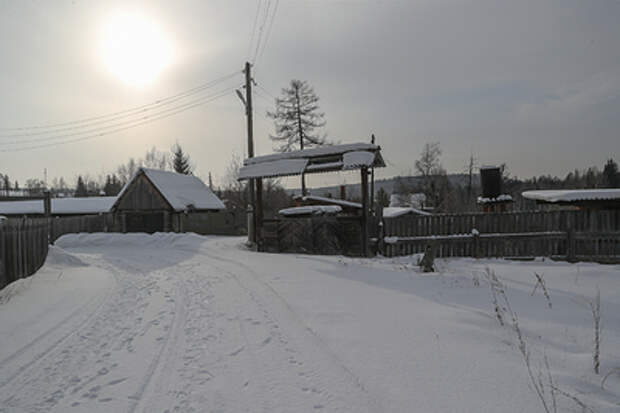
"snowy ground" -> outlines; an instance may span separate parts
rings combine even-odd
[[[601,380],[609,372],[620,367],[620,267],[585,264],[458,259],[439,261],[437,273],[420,274],[412,257],[367,260],[337,257],[261,254],[243,250],[241,238],[170,234],[142,235],[95,234],[63,236],[51,251],[46,264],[35,276],[10,285],[0,292],[0,412],[336,412],[527,412],[544,411],[531,384],[509,316],[502,328],[494,314],[490,290],[483,273],[487,267],[500,277],[530,352],[533,375],[547,383],[550,372],[557,387],[599,412],[620,411],[620,375],[611,374],[601,389]],[[599,288],[601,293],[603,332],[601,375],[592,372],[592,319],[587,302]],[[582,411],[573,400],[557,394],[558,411]],[[534,273],[542,274],[551,297],[551,309],[540,287],[531,296],[536,280]],[[542,354],[548,356],[549,372],[542,364]],[[553,405],[547,388],[545,398]]]

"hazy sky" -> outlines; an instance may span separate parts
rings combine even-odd
[[[274,96],[293,78],[307,80],[320,96],[330,138],[344,143],[369,140],[374,132],[390,165],[379,173],[380,177],[409,173],[425,141],[439,141],[443,150],[442,163],[449,172],[462,172],[471,150],[482,164],[505,162],[512,173],[522,178],[540,174],[564,175],[571,170],[604,163],[609,157],[620,158],[620,0],[535,0],[501,1],[430,0],[392,1],[281,0],[264,53],[255,68],[255,80]],[[242,84],[242,64],[255,53],[249,45],[258,1],[10,1],[0,0],[0,129],[63,122],[110,113],[156,101],[237,71],[238,75],[208,91],[213,92]],[[72,184],[78,173],[94,175],[110,172],[130,157],[142,157],[151,145],[166,151],[177,141],[188,151],[203,178],[211,171],[217,180],[222,178],[233,152],[246,153],[245,117],[239,99],[230,91],[225,97],[165,119],[125,131],[79,142],[20,152],[0,152],[0,171],[22,182],[31,177],[42,178],[45,167],[49,178],[63,176]],[[116,15],[142,15],[146,32],[144,49],[152,52],[155,66],[160,53],[168,56],[168,62],[153,80],[134,85],[110,69],[110,64],[131,61],[132,55],[112,63],[102,49],[102,41]],[[255,135],[257,154],[270,154],[272,123],[263,116],[272,106],[272,97],[259,89],[256,97]],[[21,132],[0,130],[0,150],[23,148],[42,135],[14,137]],[[311,180],[314,185],[355,180],[356,175],[321,175]],[[289,177],[284,183],[293,186],[298,179]]]

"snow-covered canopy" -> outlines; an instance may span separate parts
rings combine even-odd
[[[288,208],[279,210],[279,214],[286,216],[309,215],[313,215],[334,214],[338,213],[342,211],[341,207],[337,205],[314,205],[312,206],[305,206]]]
[[[182,211],[190,209],[201,210],[218,210],[225,209],[225,205],[200,179],[192,175],[186,175],[167,171],[145,168],[140,168],[123,188],[119,194],[117,202],[121,199],[131,184],[142,172],[171,206],[176,211]]]
[[[296,198],[296,200],[321,202],[322,203],[334,205],[338,205],[343,207],[361,209],[363,205],[360,203],[348,201],[340,199],[331,198],[311,195],[306,196],[300,196]]]
[[[512,196],[508,194],[501,194],[496,197],[492,198],[484,197],[478,197],[477,199],[477,203],[482,204],[490,204],[497,203],[512,202],[513,200]]]
[[[244,166],[240,169],[239,180],[297,175],[304,173],[326,172],[355,169],[366,166],[384,167],[385,165],[378,145],[363,143],[332,145],[310,149],[260,156],[244,160]]]
[[[428,212],[416,208],[410,207],[384,207],[383,210],[383,218],[394,218],[399,217],[405,215],[433,215]]]
[[[89,214],[95,214],[108,212],[117,198],[113,196],[107,197],[91,197],[69,198],[55,198],[51,199],[51,214],[56,215]],[[15,215],[44,214],[44,200],[29,200],[27,201],[8,201],[0,202],[0,214]]]
[[[620,188],[611,188],[609,189],[589,189],[567,190],[536,190],[526,191],[522,193],[522,197],[529,199],[540,201],[553,203],[558,202],[586,201],[611,200],[620,200]]]

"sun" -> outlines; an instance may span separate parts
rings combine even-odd
[[[171,64],[173,57],[172,46],[165,32],[158,26],[154,20],[138,12],[118,12],[107,17],[103,27],[101,39],[101,52],[103,60],[109,71],[125,82],[131,85],[143,85],[153,82],[163,70]]]

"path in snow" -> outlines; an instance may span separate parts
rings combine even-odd
[[[170,245],[125,246],[122,239],[107,242],[96,236],[75,236],[58,243],[65,249],[78,253],[80,258],[91,266],[101,268],[113,274],[115,284],[52,328],[63,332],[48,338],[44,335],[17,348],[0,365],[0,411],[48,411],[185,412],[198,411],[221,412],[262,411],[373,411],[373,401],[358,380],[302,321],[282,298],[253,274],[252,269],[243,264],[221,258],[218,253],[196,248],[200,243],[192,243],[175,248]]]
[[[242,249],[242,238],[202,237],[189,234],[82,234],[64,236],[51,251],[45,266],[36,275],[13,284],[0,292],[0,412],[400,412],[541,411],[540,403],[532,389],[512,328],[498,325],[483,274],[487,268],[494,270],[503,282],[532,355],[535,373],[553,374],[555,384],[602,413],[616,411],[620,405],[620,375],[611,375],[602,390],[601,378],[620,364],[620,266],[556,263],[539,260],[528,263],[493,260],[452,259],[438,261],[439,273],[419,274],[413,257],[374,260],[288,254],[259,254]],[[586,300],[600,289],[603,315],[602,375],[592,374],[592,322]],[[552,309],[540,291],[534,291],[534,273],[543,274],[553,303]],[[576,408],[573,400],[561,398],[558,412]],[[543,354],[549,357],[551,371],[539,370]]]

